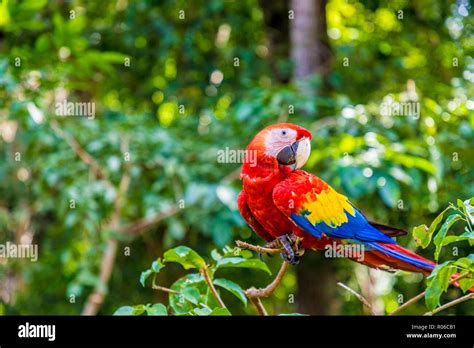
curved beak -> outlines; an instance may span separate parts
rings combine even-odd
[[[280,151],[277,156],[277,160],[279,164],[284,165],[295,165],[295,168],[298,169],[302,167],[306,162],[308,160],[311,148],[309,138],[302,138],[302,139],[292,144],[287,146]]]

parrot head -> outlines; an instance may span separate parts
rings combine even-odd
[[[267,127],[262,130],[256,135],[247,148],[247,150],[263,152],[267,156],[276,159],[279,164],[294,166],[297,170],[305,164],[309,157],[311,148],[310,143],[312,136],[308,130],[300,126],[289,123],[279,123]]]

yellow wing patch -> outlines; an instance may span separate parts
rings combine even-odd
[[[337,227],[349,221],[345,212],[349,213],[353,216],[355,216],[355,212],[347,197],[338,193],[330,187],[328,187],[316,195],[312,191],[305,195],[306,201],[303,205],[304,209],[310,213],[305,217],[314,225],[320,222],[324,222],[331,227]]]

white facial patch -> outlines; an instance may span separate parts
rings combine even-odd
[[[299,140],[298,147],[296,153],[296,168],[298,169],[302,167],[307,161],[309,157],[311,150],[310,140],[307,138],[303,138],[300,142]]]
[[[282,129],[273,129],[267,137],[265,142],[266,152],[269,155],[276,157],[281,150],[285,147],[292,144],[296,140],[297,133],[295,130],[288,128]]]

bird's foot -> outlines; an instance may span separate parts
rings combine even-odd
[[[293,265],[299,264],[300,258],[304,254],[304,250],[300,248],[302,239],[298,237],[294,234],[287,234],[281,236],[270,242],[264,245],[264,247],[269,248],[281,248],[285,250],[280,254],[285,261]]]

